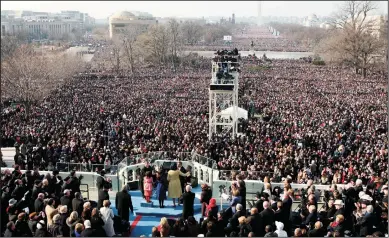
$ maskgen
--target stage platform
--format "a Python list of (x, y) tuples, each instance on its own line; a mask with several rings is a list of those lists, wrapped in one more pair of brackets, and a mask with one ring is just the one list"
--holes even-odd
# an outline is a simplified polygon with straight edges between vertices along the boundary
[[(130, 214), (131, 229), (132, 227), (131, 237), (138, 237), (142, 235), (149, 237), (151, 234), (152, 227), (158, 226), (161, 218), (164, 217), (172, 219), (178, 218), (182, 216), (182, 205), (180, 206), (176, 205), (176, 208), (173, 207), (172, 199), (167, 199), (164, 204), (166, 208), (159, 208), (158, 200), (154, 196), (151, 201), (153, 202), (154, 207), (143, 207), (140, 205), (145, 203), (145, 200), (143, 199), (139, 190), (134, 191), (129, 192), (131, 196), (134, 209), (134, 214)], [(192, 192), (196, 194), (194, 209), (195, 209), (195, 217), (198, 222), (201, 216), (201, 207), (199, 198), (201, 194), (201, 188), (199, 185), (197, 188), (193, 188)], [(115, 200), (111, 198), (111, 207), (113, 210), (115, 215), (117, 215), (117, 211), (115, 207)]]

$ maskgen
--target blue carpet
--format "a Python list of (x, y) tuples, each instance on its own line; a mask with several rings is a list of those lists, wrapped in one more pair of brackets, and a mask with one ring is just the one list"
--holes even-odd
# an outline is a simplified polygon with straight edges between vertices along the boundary
[[(151, 231), (153, 226), (158, 226), (160, 221), (161, 217), (171, 218), (174, 219), (182, 216), (182, 206), (177, 206), (174, 209), (172, 199), (167, 199), (164, 204), (165, 208), (161, 209), (158, 205), (158, 200), (155, 199), (155, 195), (152, 200), (155, 206), (151, 208), (145, 207), (141, 207), (141, 203), (144, 203), (145, 201), (141, 195), (141, 193), (138, 189), (137, 191), (130, 191), (131, 196), (135, 214), (130, 214), (130, 221), (133, 229), (130, 237), (138, 237), (142, 235), (151, 236)], [(201, 188), (200, 186), (196, 188), (193, 188), (192, 192), (196, 193), (196, 197), (194, 202), (195, 216), (196, 220), (199, 221), (201, 214), (201, 206), (200, 202), (199, 197), (201, 193)], [(114, 198), (111, 202), (111, 207), (115, 215), (117, 215), (117, 211), (115, 206), (115, 202)], [(138, 222), (134, 225), (134, 221), (137, 217)]]

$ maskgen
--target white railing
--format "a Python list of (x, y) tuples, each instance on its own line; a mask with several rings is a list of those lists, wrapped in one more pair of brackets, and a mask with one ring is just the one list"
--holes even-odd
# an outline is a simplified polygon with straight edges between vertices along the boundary
[[(224, 176), (227, 174), (232, 172), (230, 171), (219, 171), (216, 166), (217, 166), (216, 161), (194, 153), (182, 152), (179, 153), (159, 151), (136, 155), (130, 158), (125, 159), (115, 166), (111, 166), (115, 172), (104, 176), (112, 178), (113, 191), (119, 191), (122, 185), (139, 180), (140, 170), (145, 166), (141, 161), (146, 159), (154, 166), (160, 167), (166, 162), (174, 162), (181, 161), (186, 169), (189, 165), (192, 169), (191, 174), (197, 178), (200, 185), (205, 183), (211, 186), (216, 198), (221, 186), (229, 187), (232, 183), (230, 176)], [(262, 173), (260, 172), (245, 172), (247, 175), (245, 182), (246, 184), (247, 192), (253, 194), (262, 190), (264, 183), (258, 180), (252, 180), (254, 173)], [(81, 183), (88, 184), (91, 189), (96, 188), (96, 179), (99, 175), (95, 172), (91, 172), (77, 171), (77, 174), (85, 176)], [(63, 178), (69, 175), (70, 167), (75, 168), (79, 168), (78, 164), (69, 164), (64, 167), (68, 168), (65, 172), (60, 170), (60, 174)], [(315, 184), (316, 188), (320, 190), (328, 190), (331, 185), (319, 185)], [(295, 189), (306, 188), (306, 184), (296, 184), (292, 183), (292, 188)], [(272, 187), (279, 186), (282, 190), (283, 186), (283, 183), (272, 183)], [(50, 171), (40, 171), (41, 174), (53, 173)], [(344, 188), (345, 184), (337, 184), (338, 188)], [(13, 170), (13, 168), (1, 168), (1, 172), (6, 169)]]

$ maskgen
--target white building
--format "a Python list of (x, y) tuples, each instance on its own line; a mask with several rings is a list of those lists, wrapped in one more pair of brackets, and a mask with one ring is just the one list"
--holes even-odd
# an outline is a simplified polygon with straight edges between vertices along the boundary
[(319, 25), (319, 21), (318, 17), (314, 14), (311, 14), (311, 15), (305, 18), (303, 24), (304, 26), (309, 27), (318, 27)]
[(113, 38), (121, 32), (123, 32), (126, 28), (137, 25), (137, 26), (141, 26), (145, 27), (145, 29), (150, 25), (157, 24), (158, 20), (150, 14), (148, 13), (133, 11), (121, 11), (112, 15), (109, 19), (109, 30), (110, 38)]
[(83, 33), (86, 27), (94, 25), (94, 19), (87, 14), (76, 11), (63, 11), (60, 13), (36, 12), (28, 11), (9, 11), (1, 11), (1, 36), (10, 35), (15, 35), (19, 33), (27, 33), (30, 37), (35, 39), (50, 38), (57, 39), (62, 37), (66, 34), (77, 32)]

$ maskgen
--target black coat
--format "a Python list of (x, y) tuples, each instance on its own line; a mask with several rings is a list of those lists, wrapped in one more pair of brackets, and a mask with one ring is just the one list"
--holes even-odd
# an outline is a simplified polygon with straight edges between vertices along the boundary
[(367, 213), (367, 214), (358, 220), (357, 224), (360, 225), (360, 231), (359, 236), (364, 237), (365, 237), (368, 235), (372, 235), (373, 231), (373, 227), (374, 225), (378, 226), (374, 214), (370, 213)]
[(31, 237), (33, 236), (32, 232), (29, 227), (27, 222), (25, 221), (24, 221), (19, 222), (18, 220), (15, 224), (15, 230), (18, 237)]
[(115, 205), (118, 212), (118, 216), (123, 220), (129, 221), (129, 217), (130, 215), (129, 211), (130, 209), (132, 213), (133, 211), (133, 206), (131, 196), (127, 191), (120, 191), (122, 192), (117, 192), (115, 201)]
[(216, 233), (217, 237), (225, 237), (225, 229), (227, 226), (228, 222), (226, 220), (222, 219), (221, 219), (217, 221), (216, 224), (214, 231)]
[(96, 179), (96, 186), (98, 190), (100, 190), (104, 188), (104, 185), (106, 182), (105, 178), (102, 176), (98, 176)]
[(37, 198), (34, 203), (34, 211), (38, 213), (42, 211), (44, 211), (44, 201), (41, 200)]
[(83, 207), (84, 201), (81, 199), (74, 198), (72, 201), (72, 209), (73, 211), (77, 211), (77, 212), (79, 215), (80, 217), (83, 210)]
[(32, 192), (32, 199), (33, 199), (35, 200), (38, 196), (39, 193), (43, 193), (43, 189), (40, 187), (34, 186)]
[(260, 223), (260, 221), (261, 217), (260, 217), (259, 213), (257, 213), (255, 214), (250, 216), (251, 218), (251, 220), (249, 224), (250, 224), (252, 231), (253, 233), (254, 231), (255, 237), (258, 237), (261, 232), (260, 233), (260, 228), (258, 224)]
[(209, 188), (204, 189), (201, 193), (201, 197), (200, 202), (203, 203), (209, 204), (209, 202), (212, 197), (212, 190)]
[(323, 237), (327, 235), (327, 233), (325, 229), (321, 228), (319, 229), (314, 229), (309, 231), (308, 234), (309, 237)]
[(97, 237), (105, 237), (106, 235), (106, 233), (103, 227), (104, 226), (104, 222), (100, 216), (93, 216), (95, 217), (91, 217), (90, 222), (91, 220), (91, 226), (94, 231), (94, 235)]
[(98, 196), (98, 200), (97, 209), (99, 209), (104, 206), (103, 205), (104, 200), (109, 200), (109, 196), (108, 191), (107, 191), (103, 189), (101, 189), (100, 191), (99, 189)]
[(194, 203), (195, 195), (194, 193), (190, 191), (191, 192), (185, 192), (183, 195), (183, 218), (186, 219), (190, 216), (193, 216), (194, 214)]
[(69, 212), (73, 211), (72, 210), (72, 203), (70, 197), (69, 197), (65, 195), (60, 198), (61, 205), (66, 205), (68, 209)]
[[(187, 177), (181, 176), (179, 176), (181, 185), (182, 191), (184, 194), (184, 189), (186, 185)], [(186, 169), (183, 167), (182, 167), (178, 170), (185, 174), (186, 173), (187, 173)]]
[(314, 213), (309, 213), (309, 214), (305, 219), (303, 222), (303, 224), (310, 227), (310, 228), (314, 228), (314, 224), (318, 221), (318, 217), (317, 212), (312, 212)]
[(239, 193), (241, 197), (241, 203), (243, 208), (242, 211), (243, 211), (245, 215), (246, 213), (246, 190), (245, 183), (242, 179), (242, 181), (240, 181), (239, 188)]
[(260, 199), (258, 199), (255, 203), (254, 208), (255, 206), (258, 210), (258, 214), (259, 213), (263, 211), (263, 204), (264, 200)]
[(344, 215), (345, 214), (344, 209), (345, 208), (341, 208), (335, 212), (333, 218), (333, 220), (335, 220), (337, 215)]
[(41, 229), (37, 229), (35, 232), (34, 237), (48, 237), (49, 235), (45, 228)]
[(265, 234), (265, 228), (267, 225), (271, 225), (273, 228), (275, 221), (275, 215), (273, 210), (269, 208), (265, 209), (259, 214), (261, 218), (260, 221), (259, 225), (260, 229), (260, 236), (264, 236)]
[(80, 180), (76, 177), (72, 177), (71, 179), (70, 186), (71, 184), (72, 194), (73, 194), (77, 192), (80, 192)]
[(239, 225), (239, 217), (244, 216), (244, 213), (241, 211), (237, 211), (232, 217), (230, 221), (230, 224), (233, 230), (237, 230), (237, 229)]
[(18, 201), (19, 201), (23, 198), (26, 191), (27, 191), (24, 186), (25, 185), (18, 185), (12, 193), (11, 196), (17, 200)]
[(81, 237), (94, 237), (94, 230), (90, 228), (88, 228), (84, 230), (81, 232)]
[(70, 228), (67, 223), (66, 220), (68, 218), (69, 214), (67, 213), (65, 214), (60, 214), (60, 228), (61, 234), (65, 237), (70, 237)]

